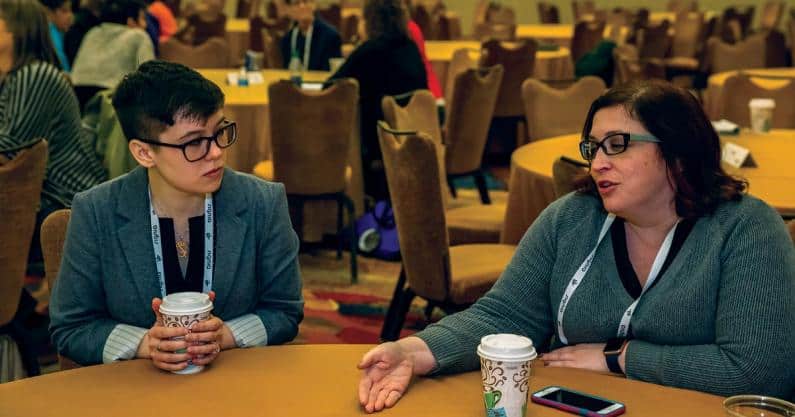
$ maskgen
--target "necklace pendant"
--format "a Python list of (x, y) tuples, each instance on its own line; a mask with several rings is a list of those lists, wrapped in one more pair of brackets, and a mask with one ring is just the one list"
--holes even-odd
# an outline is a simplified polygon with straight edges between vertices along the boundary
[(188, 248), (187, 244), (184, 240), (180, 240), (176, 242), (176, 247), (178, 254), (179, 258), (186, 258), (188, 255)]

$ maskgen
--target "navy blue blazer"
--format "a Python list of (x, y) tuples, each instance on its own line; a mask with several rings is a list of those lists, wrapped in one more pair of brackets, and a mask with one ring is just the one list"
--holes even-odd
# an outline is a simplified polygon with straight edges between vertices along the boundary
[[(312, 36), (310, 48), (309, 65), (303, 70), (322, 71), (330, 71), (329, 58), (333, 58), (342, 57), (341, 44), (341, 38), (338, 32), (331, 26), (320, 18), (316, 16), (313, 23)], [(292, 53), (291, 47), (292, 29), (285, 33), (280, 42), (280, 47), (283, 59), (284, 68), (288, 68)], [(304, 36), (299, 32), (296, 43), (299, 50), (299, 55), (303, 61), (304, 53)]]
[[(155, 317), (151, 309), (151, 298), (161, 297), (151, 237), (148, 192), (148, 178), (146, 169), (139, 167), (130, 172), (75, 196), (59, 274), (52, 293), (50, 308), (52, 336), (59, 352), (81, 364), (102, 363), (103, 348), (108, 337), (118, 323), (149, 329), (154, 323)], [(215, 265), (213, 289), (216, 293), (214, 315), (226, 321), (251, 313), (259, 316), (266, 330), (268, 344), (286, 343), (294, 338), (303, 315), (302, 287), (297, 259), (298, 239), (290, 223), (285, 192), (282, 184), (268, 182), (226, 168), (221, 186), (214, 196), (216, 238), (215, 243)]]

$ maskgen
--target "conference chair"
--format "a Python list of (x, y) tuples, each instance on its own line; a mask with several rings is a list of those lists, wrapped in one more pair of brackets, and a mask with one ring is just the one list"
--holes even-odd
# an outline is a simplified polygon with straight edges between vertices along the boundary
[(556, 198), (559, 198), (577, 189), (574, 185), (576, 179), (581, 176), (587, 174), (588, 165), (584, 162), (570, 159), (562, 156), (555, 160), (552, 167), (553, 177), (553, 187)]
[[(791, 129), (795, 128), (795, 77), (788, 79), (766, 79), (762, 77), (750, 77), (742, 72), (725, 80), (721, 94), (720, 118), (724, 118), (744, 127), (750, 127), (750, 120), (749, 101), (754, 98), (770, 98), (775, 100), (776, 104), (772, 121), (772, 128)], [(758, 84), (754, 79), (762, 80), (767, 83), (780, 84), (774, 88), (769, 85), (763, 86)]]
[(187, 17), (185, 25), (174, 37), (186, 44), (196, 46), (204, 43), (211, 38), (216, 37), (221, 38), (225, 38), (226, 32), (226, 17), (223, 13), (217, 12), (195, 13)]
[[(337, 258), (341, 258), (343, 230), (347, 228), (350, 252), (351, 283), (357, 283), (357, 241), (354, 223), (354, 205), (346, 190), (349, 186), (352, 175), (348, 157), (356, 121), (356, 111), (358, 99), (358, 84), (353, 78), (336, 81), (330, 88), (318, 92), (302, 90), (289, 80), (283, 80), (270, 84), (269, 89), (272, 161), (263, 161), (254, 168), (255, 175), (284, 184), (291, 211), (291, 220), (298, 236), (303, 241), (305, 203), (315, 201), (333, 201), (337, 203), (337, 233), (338, 241)], [(343, 227), (343, 208), (347, 214), (348, 228)]]
[(569, 87), (564, 89), (556, 89), (536, 79), (526, 79), (522, 86), (522, 94), (528, 128), (529, 140), (533, 141), (581, 131), (591, 103), (603, 93), (607, 87), (601, 78), (590, 76), (585, 76)]
[(455, 80), (458, 75), (471, 68), (477, 68), (478, 64), (478, 59), (477, 57), (478, 51), (474, 49), (461, 48), (454, 51), (453, 55), (448, 66), (447, 75), (445, 81), (444, 91), (446, 103), (451, 103), (455, 87)]
[(412, 301), (417, 296), (427, 300), (426, 317), (430, 317), (434, 308), (438, 307), (448, 313), (462, 310), (473, 303), (490, 289), (507, 265), (515, 251), (515, 246), (498, 244), (479, 244), (450, 246), (446, 226), (436, 144), (433, 139), (422, 133), (394, 131), (385, 122), (379, 122), (379, 137), (401, 249), (402, 267), (381, 333), (381, 340), (396, 340), (399, 336)]
[(757, 34), (751, 36), (745, 40), (732, 45), (724, 42), (720, 39), (715, 37), (708, 40), (707, 45), (708, 54), (707, 59), (708, 68), (710, 73), (717, 73), (727, 71), (754, 68), (761, 68), (765, 67), (766, 59), (766, 34)]
[(700, 12), (683, 12), (678, 14), (674, 24), (674, 33), (671, 45), (671, 52), (670, 57), (665, 58), (665, 64), (667, 69), (681, 73), (694, 73), (700, 69), (701, 65), (700, 59), (703, 55), (704, 43), (705, 38), (702, 37), (705, 31), (704, 14)]
[(572, 58), (575, 63), (584, 55), (595, 48), (603, 39), (605, 26), (605, 21), (588, 22), (584, 21), (580, 21), (574, 25), (574, 31), (571, 44), (571, 54)]
[(559, 11), (557, 6), (551, 3), (545, 2), (538, 2), (538, 9), (539, 19), (542, 24), (559, 24), (560, 22)]
[(458, 40), (463, 37), (460, 18), (455, 12), (444, 12), (439, 14), (438, 27), (438, 40)]
[[(18, 149), (14, 158), (0, 166), (0, 216), (4, 223), (3, 234), (4, 238), (0, 240), (0, 335), (8, 336), (14, 343), (0, 343), (0, 350), (11, 349), (18, 349), (25, 375), (16, 374), (20, 367), (9, 364), (11, 375), (2, 375), (11, 381), (26, 376), (38, 376), (40, 372), (32, 335), (19, 319), (15, 320), (19, 305), (24, 282), (30, 245), (33, 236), (48, 156), (46, 141), (41, 140), (26, 148)], [(0, 357), (12, 357), (6, 352), (0, 351)]]
[(487, 139), (490, 122), (493, 116), (504, 72), (503, 66), (499, 65), (491, 67), (485, 67), (481, 69), (468, 69), (455, 76), (452, 98), (448, 103), (448, 112), (443, 132), (447, 153), (445, 157), (448, 184), (452, 194), (456, 195), (453, 179), (469, 176), (474, 177), (483, 204), (490, 204), (491, 202), (482, 167), (482, 160)]
[[(421, 132), (428, 135), (433, 140), (437, 147), (439, 181), (443, 184), (447, 183), (449, 176), (445, 175), (445, 167), (446, 145), (443, 141), (436, 111), (435, 99), (429, 91), (425, 90), (414, 91), (406, 105), (400, 107), (396, 97), (385, 96), (382, 101), (382, 107), (387, 124), (400, 130)], [(467, 243), (485, 243), (498, 242), (505, 214), (505, 205), (501, 204), (453, 206), (450, 194), (445, 187), (441, 189), (442, 197), (451, 245), (455, 245)], [(482, 189), (485, 189), (485, 179), (482, 179)], [(494, 90), (496, 96), (496, 84)]]
[[(62, 209), (54, 212), (47, 216), (41, 226), (41, 243), (45, 266), (45, 274), (49, 288), (52, 291), (58, 276), (61, 262), (67, 229), (71, 214), (71, 209)], [(58, 353), (58, 359), (61, 371), (81, 367), (77, 363), (66, 357)]]
[(168, 40), (160, 44), (160, 58), (164, 60), (179, 63), (195, 69), (202, 68), (230, 68), (229, 49), (226, 40), (216, 37), (210, 38), (203, 43), (196, 46), (191, 46), (173, 37)]

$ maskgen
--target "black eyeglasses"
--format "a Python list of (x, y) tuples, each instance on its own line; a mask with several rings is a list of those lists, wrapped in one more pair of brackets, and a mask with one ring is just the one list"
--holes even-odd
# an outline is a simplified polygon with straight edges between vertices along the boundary
[(183, 154), (187, 161), (194, 162), (201, 160), (208, 154), (211, 146), (211, 142), (215, 142), (218, 147), (222, 149), (229, 147), (237, 140), (236, 123), (225, 119), (221, 124), (219, 129), (213, 136), (196, 138), (183, 144), (175, 144), (165, 143), (158, 141), (143, 139), (137, 139), (142, 142), (153, 145), (181, 149)]
[(601, 148), (605, 155), (616, 155), (626, 151), (630, 141), (649, 142), (658, 143), (662, 141), (652, 135), (648, 134), (620, 133), (612, 133), (598, 141), (591, 138), (583, 138), (579, 144), (581, 155), (586, 161), (592, 161), (595, 157), (597, 151)]

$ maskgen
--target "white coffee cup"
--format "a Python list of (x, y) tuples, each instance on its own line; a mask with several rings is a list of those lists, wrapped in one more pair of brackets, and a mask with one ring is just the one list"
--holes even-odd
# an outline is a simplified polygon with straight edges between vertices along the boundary
[[(198, 322), (209, 319), (213, 306), (212, 302), (207, 294), (196, 292), (181, 292), (170, 294), (164, 297), (159, 308), (163, 321), (164, 327), (184, 327), (189, 329)], [(171, 371), (177, 374), (193, 374), (202, 371), (204, 367), (190, 363), (187, 367), (179, 371)], [(183, 337), (176, 337), (171, 340), (183, 340)], [(181, 350), (176, 353), (185, 353)]]
[(754, 98), (749, 101), (750, 116), (751, 124), (751, 130), (756, 133), (766, 133), (771, 129), (774, 110), (776, 105), (774, 99), (764, 98)]
[(512, 334), (494, 334), (483, 337), (476, 351), (480, 357), (485, 406), (487, 416), (498, 415), (508, 417), (525, 417), (529, 387), (530, 378), (532, 374), (532, 362), (537, 356), (533, 343), (528, 337)]

